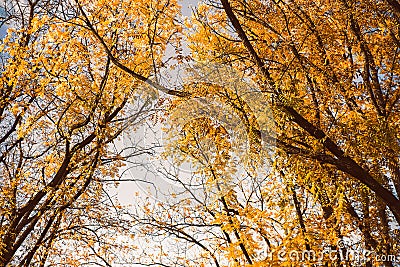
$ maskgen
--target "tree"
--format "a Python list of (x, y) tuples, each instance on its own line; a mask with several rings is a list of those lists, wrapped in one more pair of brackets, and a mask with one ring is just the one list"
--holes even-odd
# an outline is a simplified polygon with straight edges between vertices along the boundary
[[(221, 262), (268, 265), (280, 263), (267, 258), (259, 259), (260, 251), (251, 253), (251, 249), (284, 249), (288, 253), (291, 249), (321, 252), (326, 248), (347, 252), (364, 249), (372, 250), (378, 255), (398, 255), (398, 235), (396, 231), (400, 221), (398, 128), (399, 86), (399, 46), (398, 3), (394, 1), (368, 1), (358, 2), (338, 1), (323, 2), (295, 1), (234, 1), (220, 0), (201, 5), (188, 25), (191, 29), (187, 35), (194, 59), (201, 62), (224, 64), (236, 69), (257, 84), (259, 92), (272, 99), (272, 108), (276, 121), (276, 136), (277, 154), (272, 158), (274, 169), (270, 171), (272, 177), (280, 177), (287, 195), (280, 198), (283, 206), (291, 202), (291, 207), (271, 207), (280, 214), (269, 219), (283, 218), (280, 225), (286, 234), (279, 233), (273, 238), (276, 242), (252, 242), (255, 234), (245, 233), (248, 220), (265, 211), (254, 204), (245, 206), (242, 198), (226, 193), (232, 207), (225, 207), (223, 197), (216, 202), (221, 204), (219, 212), (225, 215), (215, 225), (209, 222), (202, 225), (212, 228), (218, 227), (225, 232), (228, 224), (232, 235), (237, 237), (227, 254), (209, 249), (218, 247), (213, 242), (200, 242), (195, 233), (182, 232), (186, 228), (178, 223), (169, 224), (161, 219), (152, 221), (153, 225), (158, 222), (159, 228), (179, 236), (183, 241), (195, 244), (217, 259), (223, 257)], [(231, 101), (227, 89), (218, 84), (209, 84), (198, 89), (190, 83), (185, 89), (187, 101), (198, 96), (197, 89), (202, 95), (225, 96), (224, 101)], [(197, 142), (190, 147), (208, 151), (214, 150), (202, 146), (202, 138), (214, 140), (205, 132), (204, 119), (192, 121), (199, 136), (184, 134), (186, 142)], [(192, 156), (192, 160), (205, 162), (198, 156), (206, 154), (189, 150), (185, 146), (182, 152)], [(251, 117), (252, 113), (238, 105), (230, 106), (244, 117)], [(246, 131), (259, 137), (257, 124), (248, 123)], [(231, 243), (229, 234), (221, 238), (216, 244)], [(255, 232), (262, 233), (268, 226), (259, 224)], [(201, 203), (204, 213), (213, 209), (206, 203)], [(387, 266), (393, 266), (393, 259), (383, 263)], [(261, 192), (271, 192), (266, 186)], [(189, 123), (181, 127), (183, 133)], [(240, 229), (243, 236), (234, 233)], [(290, 264), (290, 260), (286, 256), (286, 264)], [(307, 260), (314, 262), (310, 255)], [(300, 264), (297, 257), (294, 262)]]
[[(148, 1), (144, 3), (136, 1), (30, 1), (5, 1), (2, 8), (5, 14), (1, 25), (8, 25), (7, 34), (1, 42), (0, 129), (0, 201), (1, 205), (0, 266), (46, 266), (53, 263), (77, 266), (93, 259), (104, 261), (112, 254), (107, 248), (114, 242), (101, 237), (105, 231), (129, 232), (123, 225), (119, 208), (111, 205), (106, 195), (104, 180), (111, 179), (116, 176), (124, 158), (123, 149), (114, 145), (123, 130), (136, 124), (152, 110), (151, 91), (142, 92), (140, 75), (146, 76), (159, 66), (165, 49), (175, 32), (174, 19), (178, 7), (174, 1)], [(134, 77), (113, 64), (115, 57), (124, 62), (138, 74)], [(63, 255), (68, 246), (79, 248), (72, 256)], [(110, 46), (108, 51), (104, 49), (106, 45)]]

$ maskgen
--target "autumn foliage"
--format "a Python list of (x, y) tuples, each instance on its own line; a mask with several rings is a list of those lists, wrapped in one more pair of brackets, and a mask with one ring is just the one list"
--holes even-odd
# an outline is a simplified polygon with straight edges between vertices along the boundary
[[(331, 1), (223, 0), (198, 2), (190, 17), (183, 16), (178, 1), (81, 0), (59, 1), (37, 0), (4, 0), (1, 7), (0, 142), (0, 266), (121, 266), (125, 265), (196, 266), (398, 266), (400, 262), (400, 57), (400, 4), (397, 0)], [(155, 178), (179, 185), (178, 192), (171, 192), (162, 200), (143, 191), (131, 194), (134, 201), (130, 207), (120, 205), (110, 192), (122, 182), (125, 186), (143, 181), (138, 168), (150, 170), (139, 156), (151, 154), (150, 161), (170, 162), (173, 170), (160, 168), (154, 171)], [(155, 148), (138, 143), (127, 146), (120, 138), (126, 134), (133, 136), (146, 123), (165, 133), (161, 152), (157, 157)], [(182, 70), (175, 84), (165, 82), (164, 70)], [(190, 164), (190, 174), (176, 171)], [(124, 180), (128, 168), (133, 177)]]

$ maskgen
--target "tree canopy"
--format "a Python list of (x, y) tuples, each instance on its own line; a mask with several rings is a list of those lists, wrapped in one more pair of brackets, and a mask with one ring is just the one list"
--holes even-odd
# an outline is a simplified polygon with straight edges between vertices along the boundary
[[(183, 17), (179, 1), (173, 0), (130, 1), (126, 0), (75, 0), (61, 1), (39, 0), (4, 0), (1, 7), (0, 80), (0, 266), (130, 266), (134, 265), (185, 266), (398, 266), (400, 262), (400, 23), (400, 3), (396, 0), (333, 1), (275, 0), (205, 0), (196, 4), (190, 17)], [(112, 187), (132, 185), (135, 181), (157, 189), (159, 179), (175, 185), (176, 192), (165, 190), (163, 199), (143, 191), (131, 194), (134, 203), (127, 208), (111, 195)], [(131, 141), (130, 137), (143, 139), (138, 130), (147, 123), (157, 131), (165, 131), (162, 145)], [(140, 158), (148, 154), (150, 161), (169, 162), (173, 169), (157, 165), (151, 183), (139, 175), (139, 169), (151, 170)], [(191, 171), (178, 172), (189, 165)]]

